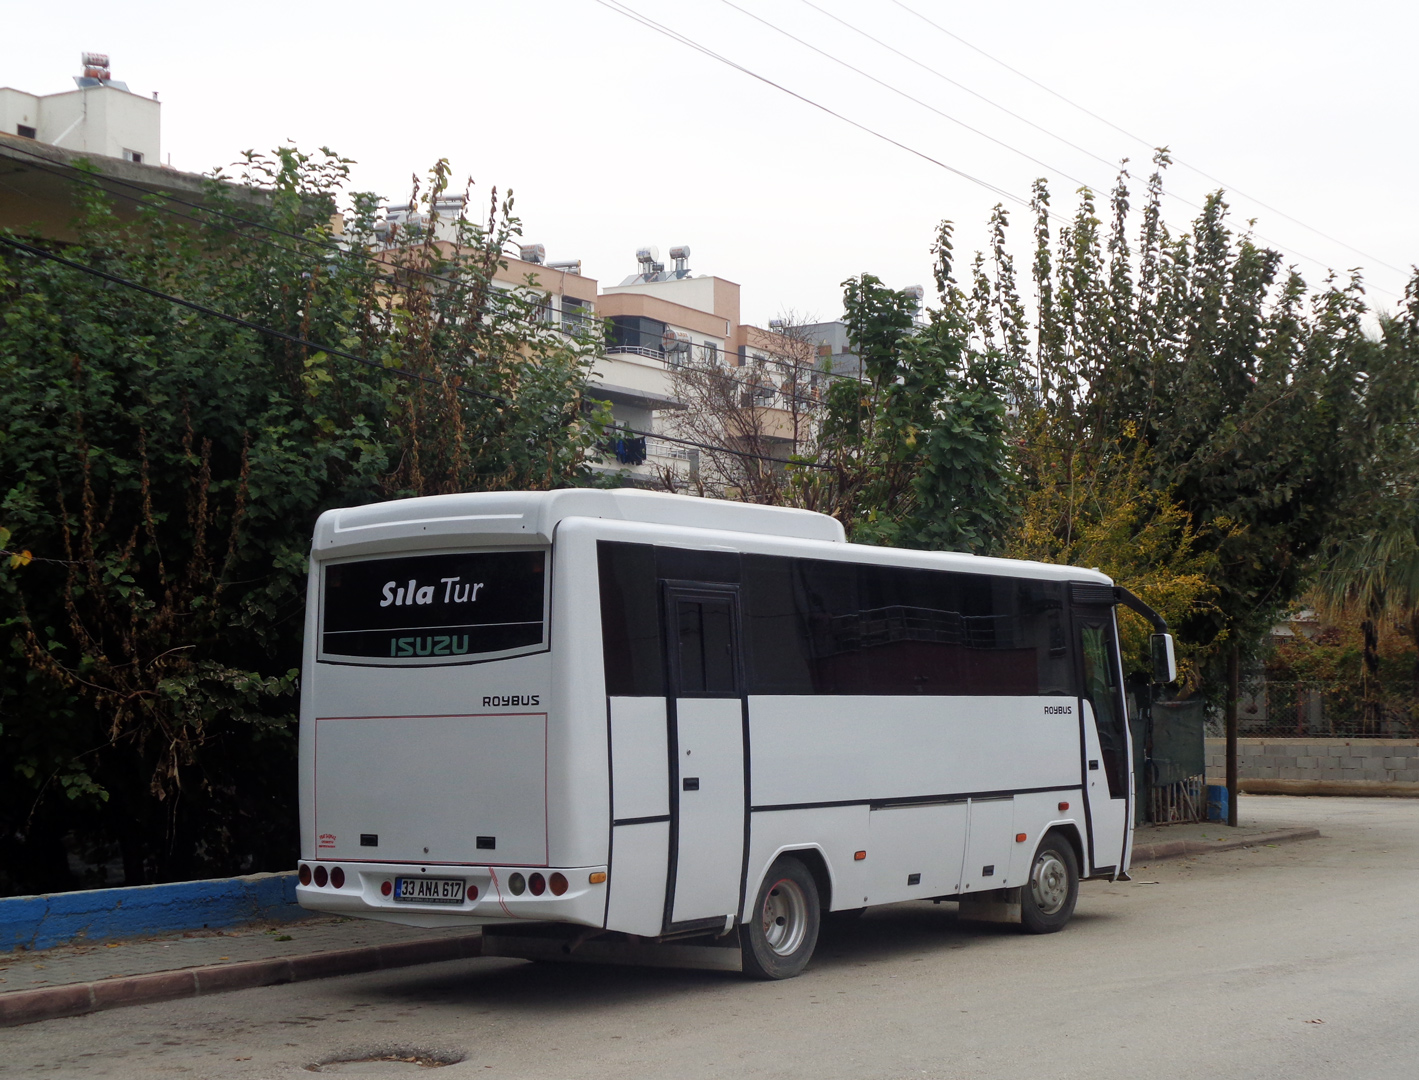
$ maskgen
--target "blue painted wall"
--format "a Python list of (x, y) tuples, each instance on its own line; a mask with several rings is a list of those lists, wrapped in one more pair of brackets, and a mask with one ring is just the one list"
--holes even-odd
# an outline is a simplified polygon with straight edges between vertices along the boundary
[(78, 941), (92, 941), (226, 927), (257, 921), (290, 921), (310, 914), (295, 903), (296, 874), (282, 873), (127, 888), (93, 890), (0, 899), (0, 952), (43, 949)]

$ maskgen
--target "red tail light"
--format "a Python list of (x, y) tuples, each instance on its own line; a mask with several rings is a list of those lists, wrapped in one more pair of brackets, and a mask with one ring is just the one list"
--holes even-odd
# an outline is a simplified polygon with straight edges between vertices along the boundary
[(550, 875), (550, 889), (553, 895), (560, 896), (566, 892), (569, 886), (568, 880), (559, 871)]
[(330, 880), (333, 887), (337, 889), (342, 888), (345, 883), (345, 873), (342, 868), (337, 866), (330, 871)]
[(535, 896), (540, 896), (546, 890), (546, 879), (539, 873), (535, 873), (530, 876), (529, 883), (529, 891)]
[(302, 863), (299, 867), (298, 874), (299, 883), (303, 886), (307, 886), (311, 885), (312, 875), (310, 867), (306, 864)]
[(382, 895), (387, 897), (391, 896), (393, 888), (392, 881), (388, 880), (382, 881), (381, 890)]
[(318, 865), (314, 871), (314, 882), (318, 887), (322, 887), (326, 886), (328, 879), (328, 873), (325, 867)]
[(466, 895), (467, 901), (471, 902), (477, 899), (480, 891), (476, 885), (470, 882), (467, 887), (467, 893)]

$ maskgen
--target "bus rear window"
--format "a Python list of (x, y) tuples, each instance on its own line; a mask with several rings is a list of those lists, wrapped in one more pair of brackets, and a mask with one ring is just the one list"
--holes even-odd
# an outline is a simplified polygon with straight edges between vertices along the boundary
[(547, 647), (547, 581), (545, 549), (425, 555), (328, 564), (323, 571), (319, 660), (328, 662), (404, 666), (465, 663), (539, 651)]

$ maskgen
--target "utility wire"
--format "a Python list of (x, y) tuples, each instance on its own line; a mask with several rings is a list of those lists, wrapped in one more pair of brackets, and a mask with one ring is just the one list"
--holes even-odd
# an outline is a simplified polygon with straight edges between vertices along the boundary
[(763, 461), (823, 470), (831, 470), (832, 466), (816, 462), (773, 457), (697, 441), (661, 433), (644, 432), (634, 428), (624, 427), (614, 430), (627, 431), (636, 436), (661, 440), (706, 450), (722, 452), (737, 456)]
[[(408, 379), (439, 385), (438, 380), (399, 368), (393, 368), (334, 346), (320, 344), (309, 339), (226, 313), (214, 308), (161, 291), (131, 280), (64, 257), (46, 249), (0, 234), (0, 242), (35, 257), (46, 259), (110, 282), (255, 332), (313, 350), (346, 359), (369, 368)], [(458, 391), (507, 407), (512, 404), (507, 398), (463, 386)]]
[(1118, 162), (1109, 160), (1073, 142), (1016, 112), (915, 58), (809, 0), (801, 0), (805, 5), (941, 80), (985, 102), (1001, 112), (1054, 139), (1066, 146), (1095, 160), (1112, 170), (1118, 168)]
[[(447, 276), (405, 267), (391, 269), (391, 274), (381, 274), (347, 268), (345, 272), (368, 281), (388, 282), (395, 273), (407, 273), (435, 280), (447, 284), (453, 280)], [(322, 265), (328, 265), (320, 256), (288, 247), (260, 237), (241, 232), (240, 234), (281, 252), (312, 260), (316, 260)], [(764, 357), (769, 362), (781, 365), (792, 365), (799, 368), (810, 368), (816, 373), (829, 378), (862, 381), (856, 377), (842, 373), (822, 370), (811, 364), (801, 364), (776, 357)], [(43, 170), (68, 181), (92, 187), (111, 194), (103, 184), (83, 179), (82, 176), (69, 176), (56, 170), (46, 169), (40, 166)], [(189, 221), (203, 225), (212, 225), (199, 218), (173, 210), (165, 206), (158, 206), (163, 211), (169, 213), (181, 220)], [(273, 228), (270, 230), (302, 240), (300, 235)], [(118, 192), (119, 197), (140, 201), (142, 197)], [(735, 378), (732, 373), (706, 372), (720, 377)], [(89, 174), (84, 170), (75, 170), (84, 175), (95, 175), (110, 179), (105, 173)], [(222, 231), (237, 234), (239, 230), (229, 227), (219, 227)], [(185, 205), (196, 205), (200, 209), (205, 209), (198, 204), (182, 203)], [(267, 228), (253, 222), (255, 228)], [(126, 184), (125, 186), (138, 188), (138, 185)], [(146, 194), (154, 194), (142, 188)], [(801, 401), (808, 399), (794, 398)], [(115, 180), (118, 184), (124, 182)]]
[[(70, 182), (94, 188), (98, 190), (140, 203), (144, 197), (159, 194), (166, 199), (167, 195), (153, 192), (136, 184), (127, 183), (103, 173), (92, 173), (64, 163), (57, 163), (80, 174), (73, 176), (42, 166), (35, 167)], [(159, 203), (156, 208), (179, 219), (216, 228), (235, 235), (240, 235), (281, 252), (316, 261), (322, 266), (329, 265), (319, 255), (285, 246), (231, 227), (213, 226), (211, 222), (172, 209)], [(453, 280), (447, 276), (408, 267), (391, 268), (391, 274), (381, 274), (347, 268), (345, 272), (368, 281), (388, 282), (395, 273), (407, 273), (447, 284)], [(783, 366), (790, 364), (798, 368), (810, 368), (817, 373), (829, 378), (862, 381), (856, 377), (838, 372), (821, 370), (810, 364), (801, 364), (776, 357), (764, 357), (766, 361)], [(123, 186), (134, 188), (143, 192), (142, 196), (110, 191), (101, 183), (83, 177), (96, 176)], [(238, 217), (237, 221), (299, 240), (305, 241), (310, 239), (297, 234)], [(199, 204), (190, 203), (179, 199), (171, 199), (180, 204), (215, 213), (220, 212)], [(720, 373), (706, 372), (724, 377), (734, 378), (731, 372)], [(50, 159), (22, 150), (46, 162)], [(334, 248), (331, 253), (342, 253), (344, 249)], [(319, 246), (319, 241), (309, 240)]]
[(600, 4), (610, 10), (676, 41), (798, 100), (863, 132), (963, 178), (1005, 199), (1028, 208), (1030, 204), (1028, 200), (938, 159), (867, 125), (832, 109), (712, 50), (696, 41), (638, 12), (617, 0), (595, 0)]
[[(1062, 94), (1025, 73), (994, 56), (916, 10), (901, 0), (892, 0), (898, 7), (942, 33), (1003, 68), (1079, 111), (1131, 139), (1151, 148), (1153, 144)], [(1174, 161), (1208, 180), (1248, 199), (1267, 210), (1321, 237), (1369, 260), (1377, 265), (1407, 277), (1407, 272), (1344, 241), (1330, 235), (1266, 203), (1261, 200), (1177, 157)]]
[[(1022, 157), (1083, 187), (1094, 189), (1094, 185), (1035, 157), (1020, 149), (959, 120), (889, 83), (875, 77), (835, 55), (817, 47), (761, 17), (750, 12), (729, 0), (720, 0), (726, 5), (785, 36), (816, 53), (850, 70), (876, 84)], [(967, 90), (988, 103), (1098, 160), (1104, 159), (1011, 112), (982, 95), (913, 60), (918, 65), (948, 82)], [(911, 58), (811, 3), (810, 0), (802, 0), (807, 5), (897, 54), (907, 59)], [(1194, 210), (1202, 211), (1203, 205), (1165, 189), (1162, 193)], [(1293, 248), (1290, 254), (1326, 269), (1331, 269), (1327, 262)], [(1278, 250), (1288, 250), (1278, 243), (1258, 233), (1251, 233), (1256, 239)], [(1385, 292), (1398, 297), (1398, 293), (1376, 285), (1377, 291)], [(1050, 211), (1050, 216), (1063, 223), (1064, 219)], [(1177, 231), (1176, 226), (1164, 220), (1164, 224)]]
[[(110, 174), (84, 169), (69, 162), (59, 161), (24, 147), (7, 144), (5, 148), (27, 156), (42, 164), (30, 166), (80, 185), (87, 186), (138, 203), (150, 198), (162, 199), (159, 209), (178, 218), (217, 228), (214, 223), (171, 209), (166, 203), (175, 203), (203, 213), (226, 219), (238, 225), (285, 237), (338, 254), (347, 250), (348, 246), (334, 239), (325, 240), (238, 215), (204, 203), (187, 200), (165, 191), (156, 191), (141, 184), (123, 180)], [(252, 238), (281, 251), (312, 259), (319, 257), (307, 252), (299, 251), (258, 237)], [(448, 283), (445, 276), (411, 267), (401, 267), (400, 271), (433, 280)], [(221, 230), (234, 234), (249, 235), (243, 230), (230, 226)], [(130, 189), (138, 194), (112, 191), (109, 185)], [(78, 176), (57, 171), (53, 166), (68, 170)]]
[[(182, 298), (62, 256), (46, 249), (0, 234), (0, 242), (34, 257), (46, 259), (115, 284), (264, 335), (354, 362), (393, 376), (436, 386), (443, 385), (437, 380), (402, 368), (390, 367), (340, 348), (326, 345), (224, 312), (206, 305)], [(831, 467), (819, 463), (780, 458), (685, 439), (660, 433), (645, 432), (632, 428), (622, 428), (639, 437), (648, 437), (759, 460), (797, 466), (826, 469)], [(460, 385), (456, 392), (492, 402), (506, 408), (514, 408), (514, 403), (504, 397)]]
[[(598, 4), (610, 10), (676, 41), (774, 88), (855, 128), (937, 166), (947, 170), (998, 195), (1003, 198), (1027, 208), (1033, 208), (1031, 203), (1017, 195), (946, 163), (916, 148), (891, 137), (861, 122), (852, 119), (811, 98), (797, 92), (721, 54), (714, 51), (697, 41), (673, 29), (646, 16), (618, 0), (595, 0)], [(1332, 268), (1325, 260), (1318, 259), (1294, 248), (1287, 248), (1258, 233), (1249, 233), (1250, 236), (1279, 251), (1287, 251), (1292, 255), (1327, 270)], [(1045, 209), (1048, 216), (1062, 225), (1068, 226), (1070, 221), (1053, 210)], [(1375, 290), (1396, 297), (1400, 296), (1399, 292), (1376, 285), (1371, 285)], [(1196, 209), (1200, 206), (1170, 192), (1164, 193)], [(893, 0), (906, 10), (912, 10), (900, 4), (900, 0)], [(865, 76), (877, 83), (881, 81), (871, 76)], [(1050, 168), (1036, 159), (1029, 158), (1045, 167)], [(950, 34), (935, 23), (930, 24)], [(1029, 157), (1029, 155), (1017, 150), (1022, 156)], [(903, 91), (895, 91), (906, 96)], [(791, 37), (787, 32), (780, 31)], [(1138, 138), (1130, 135), (1129, 138)], [(757, 19), (757, 16), (750, 16)], [(1093, 187), (1086, 184), (1084, 186)]]
[(921, 99), (867, 72), (836, 55), (818, 47), (790, 32), (729, 0), (720, 0), (727, 6), (819, 55), (845, 68), (891, 92), (1045, 169), (1059, 174), (1081, 186), (1094, 187), (1089, 182), (1072, 175), (941, 110)]

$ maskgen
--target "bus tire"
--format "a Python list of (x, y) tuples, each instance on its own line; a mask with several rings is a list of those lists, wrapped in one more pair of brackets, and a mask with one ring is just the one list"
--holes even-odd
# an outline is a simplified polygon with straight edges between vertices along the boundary
[(1065, 836), (1053, 830), (1042, 839), (1033, 859), (1028, 880), (1021, 891), (1021, 926), (1023, 931), (1038, 934), (1058, 932), (1066, 925), (1073, 913), (1077, 902), (1079, 883), (1078, 863), (1073, 847)]
[(747, 976), (771, 980), (792, 978), (803, 970), (815, 948), (820, 925), (819, 895), (814, 878), (801, 861), (790, 856), (782, 856), (772, 865), (760, 886), (747, 923), (740, 928), (742, 969)]

